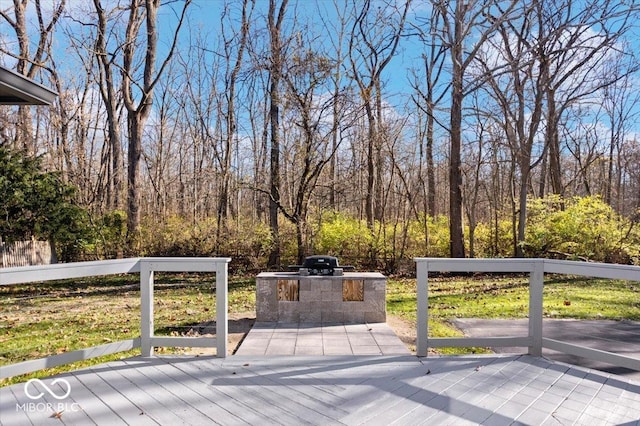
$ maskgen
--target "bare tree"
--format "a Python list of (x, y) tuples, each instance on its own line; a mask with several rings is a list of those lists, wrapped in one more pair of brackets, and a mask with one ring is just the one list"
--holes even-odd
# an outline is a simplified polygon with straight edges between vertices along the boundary
[[(225, 146), (223, 132), (225, 85), (225, 58), (217, 52), (222, 49), (212, 43), (218, 41), (212, 33), (197, 32), (193, 37), (188, 48), (179, 52), (176, 57), (180, 70), (175, 79), (177, 83), (171, 85), (178, 103), (182, 126), (186, 132), (183, 143), (178, 146), (178, 166), (180, 171), (176, 177), (180, 191), (178, 196), (179, 202), (179, 211), (188, 216), (195, 226), (200, 218), (209, 217), (208, 211), (217, 211), (219, 204), (220, 186), (219, 172), (223, 167), (225, 155), (224, 150)], [(208, 203), (215, 199), (213, 207)]]
[(288, 4), (288, 0), (282, 0), (279, 7), (277, 7), (277, 0), (269, 0), (268, 27), (270, 42), (270, 55), (269, 74), (270, 78), (269, 97), (270, 148), (270, 190), (269, 221), (273, 239), (273, 246), (269, 256), (268, 267), (275, 267), (280, 265), (280, 241), (278, 221), (278, 213), (280, 201), (280, 114), (281, 101), (280, 97), (282, 70), (285, 61), (282, 31), (282, 27)]
[[(165, 72), (165, 79), (160, 81), (154, 96), (154, 114), (148, 122), (146, 132), (149, 136), (149, 140), (146, 144), (143, 156), (143, 164), (146, 168), (146, 174), (148, 181), (142, 200), (143, 206), (149, 206), (145, 210), (149, 212), (147, 216), (155, 222), (161, 221), (178, 211), (175, 201), (179, 200), (192, 206), (197, 204), (187, 196), (194, 193), (193, 189), (188, 190), (175, 184), (179, 179), (185, 179), (189, 174), (184, 169), (181, 177), (177, 172), (184, 164), (179, 164), (182, 159), (178, 151), (186, 145), (192, 148), (197, 137), (191, 135), (189, 131), (189, 125), (197, 119), (189, 118), (189, 113), (184, 110), (181, 102), (188, 96), (184, 96), (187, 91), (182, 84), (175, 84), (176, 81), (181, 81), (178, 66), (174, 66), (175, 62)], [(194, 151), (190, 151), (190, 160), (184, 161), (191, 164), (193, 159), (199, 159), (203, 157), (201, 153)], [(183, 204), (184, 217), (189, 216), (194, 222), (195, 206), (187, 213)], [(191, 183), (199, 180), (193, 176), (201, 172), (195, 167), (191, 172)], [(200, 200), (203, 205), (205, 200)], [(193, 142), (184, 144), (188, 141)]]
[(122, 185), (123, 166), (122, 141), (120, 127), (120, 117), (118, 111), (122, 104), (122, 97), (117, 95), (118, 83), (116, 79), (117, 67), (115, 63), (116, 53), (108, 51), (108, 16), (100, 0), (94, 0), (94, 5), (97, 18), (96, 36), (94, 50), (98, 66), (99, 87), (107, 115), (109, 167), (109, 178), (107, 196), (107, 204), (109, 209), (119, 209), (123, 207), (122, 198), (123, 183)]
[[(426, 185), (426, 210), (430, 216), (434, 217), (437, 213), (434, 156), (435, 132), (435, 123), (447, 129), (436, 117), (438, 106), (442, 101), (450, 86), (439, 88), (443, 79), (444, 63), (447, 51), (446, 47), (433, 29), (439, 28), (442, 16), (435, 7), (429, 19), (422, 19), (418, 17), (416, 22), (413, 26), (419, 38), (425, 47), (425, 52), (421, 56), (421, 60), (424, 70), (424, 75), (414, 71), (414, 82), (412, 83), (415, 93), (412, 97), (415, 104), (426, 116), (426, 128), (424, 134), (424, 150), (422, 138), (420, 138), (420, 157), (425, 159), (426, 165), (427, 181), (422, 183), (423, 189)], [(422, 179), (422, 173), (419, 173), (420, 179)], [(418, 167), (423, 167), (421, 162)]]
[(598, 76), (599, 71), (609, 56), (618, 49), (617, 43), (630, 29), (634, 16), (637, 16), (637, 6), (611, 0), (582, 2), (578, 5), (575, 0), (552, 1), (548, 0), (538, 0), (532, 3), (536, 10), (538, 44), (536, 50), (536, 59), (541, 65), (542, 84), (545, 90), (546, 114), (545, 141), (549, 156), (549, 175), (552, 191), (556, 194), (565, 194), (562, 180), (561, 147), (559, 132), (563, 116), (573, 104), (593, 94), (623, 77), (622, 75)]
[(477, 93), (474, 93), (473, 98), (475, 115), (469, 115), (470, 126), (476, 126), (475, 132), (477, 140), (470, 144), (468, 148), (470, 152), (467, 156), (470, 160), (466, 162), (466, 167), (463, 167), (464, 178), (464, 193), (466, 201), (464, 207), (468, 222), (469, 238), (469, 256), (473, 258), (476, 254), (475, 249), (475, 232), (481, 217), (481, 197), (482, 190), (486, 183), (484, 177), (484, 172), (487, 168), (486, 149), (492, 145), (486, 140), (492, 137), (489, 129), (492, 125), (491, 120), (487, 120), (482, 109), (478, 106), (482, 102), (479, 98)]
[[(609, 128), (609, 133), (606, 176), (602, 181), (606, 186), (604, 190), (604, 200), (615, 207), (618, 212), (623, 213), (621, 188), (622, 182), (623, 145), (631, 131), (630, 126), (638, 116), (637, 107), (640, 103), (640, 94), (633, 89), (632, 74), (638, 67), (638, 59), (624, 54), (618, 54), (608, 60), (602, 70), (602, 74), (605, 78), (615, 80), (612, 84), (604, 87), (602, 91), (602, 106), (604, 117)], [(632, 50), (624, 49), (623, 52)]]
[[(171, 46), (166, 56), (156, 72), (158, 34), (157, 15), (160, 4), (160, 0), (131, 0), (129, 8), (129, 15), (122, 52), (123, 56), (122, 69), (122, 91), (124, 102), (127, 112), (127, 126), (129, 139), (128, 148), (128, 185), (127, 208), (127, 229), (129, 241), (133, 244), (137, 238), (141, 218), (140, 205), (140, 168), (142, 152), (142, 142), (144, 127), (151, 111), (153, 100), (153, 93), (159, 79), (174, 53), (177, 42), (179, 30), (183, 23), (190, 0), (185, 0)], [(142, 81), (135, 81), (136, 70), (137, 36), (144, 27), (146, 35), (144, 43), (145, 48)]]
[(278, 205), (283, 214), (296, 226), (296, 232), (298, 251), (298, 262), (302, 262), (308, 252), (305, 239), (305, 231), (311, 198), (320, 177), (326, 165), (330, 162), (339, 146), (331, 144), (334, 125), (329, 126), (324, 124), (328, 119), (329, 112), (341, 111), (335, 104), (340, 105), (340, 96), (331, 96), (324, 100), (319, 92), (327, 89), (326, 83), (334, 68), (334, 64), (325, 56), (308, 48), (311, 42), (307, 41), (297, 45), (297, 52), (282, 77), (287, 89), (284, 93), (287, 104), (287, 121), (293, 124), (296, 130), (293, 134), (293, 142), (287, 148), (287, 157), (293, 161), (290, 167), (291, 184), (289, 208), (280, 201)]
[[(351, 65), (352, 78), (356, 81), (367, 120), (366, 148), (366, 182), (364, 198), (366, 220), (371, 233), (375, 234), (375, 220), (382, 221), (384, 212), (383, 195), (383, 181), (382, 177), (383, 163), (382, 149), (384, 135), (382, 81), (382, 74), (396, 53), (404, 28), (411, 1), (404, 1), (398, 10), (395, 5), (387, 4), (383, 7), (373, 8), (370, 0), (365, 0), (363, 4), (354, 6), (354, 19), (349, 42), (349, 58)], [(375, 244), (372, 244), (370, 256), (372, 261), (376, 258)]]
[[(251, 218), (259, 221), (263, 221), (270, 197), (263, 192), (256, 189), (269, 180), (267, 171), (268, 163), (268, 131), (269, 111), (265, 106), (268, 102), (268, 90), (259, 90), (268, 87), (265, 76), (261, 73), (248, 73), (245, 83), (248, 124), (250, 130), (251, 174), (253, 180), (244, 182), (244, 186), (251, 189), (252, 199), (249, 210)], [(259, 69), (264, 67), (258, 65), (254, 66)], [(253, 57), (256, 52), (252, 52)], [(259, 63), (254, 57), (255, 62)]]
[[(519, 181), (514, 183), (515, 192), (513, 210), (516, 227), (514, 252), (517, 257), (524, 255), (528, 195), (532, 187), (532, 170), (540, 165), (541, 171), (539, 196), (544, 195), (545, 174), (548, 158), (553, 192), (564, 193), (560, 163), (561, 117), (566, 117), (572, 106), (610, 84), (613, 79), (596, 80), (593, 73), (601, 66), (614, 37), (612, 33), (594, 34), (589, 28), (587, 16), (594, 16), (595, 9), (581, 9), (574, 16), (570, 2), (549, 4), (537, 1), (524, 6), (522, 18), (515, 20), (503, 20), (499, 26), (499, 36), (488, 39), (488, 47), (477, 56), (476, 64), (481, 64), (481, 70), (477, 70), (477, 78), (487, 81), (493, 97), (502, 116), (496, 119), (502, 126), (518, 171)], [(588, 153), (583, 149), (586, 141), (582, 139), (573, 150), (578, 161), (575, 175), (582, 173), (595, 161), (594, 150)], [(533, 150), (544, 130), (544, 149)], [(622, 12), (620, 24), (624, 29), (627, 16)], [(612, 17), (611, 12), (605, 7), (603, 16)], [(564, 21), (570, 17), (576, 20), (574, 25)], [(534, 158), (534, 152), (542, 152), (540, 156)], [(556, 27), (565, 27), (558, 34)]]
[[(347, 2), (341, 2), (338, 0), (333, 0), (333, 8), (338, 16), (334, 23), (332, 19), (326, 19), (320, 9), (321, 2), (318, 5), (319, 17), (322, 19), (324, 28), (326, 28), (334, 55), (333, 59), (335, 63), (334, 70), (330, 77), (333, 83), (333, 97), (337, 100), (341, 92), (346, 91), (348, 82), (345, 78), (345, 55), (344, 46), (345, 40), (348, 35), (348, 14), (349, 6)], [(337, 196), (337, 186), (338, 182), (337, 173), (337, 156), (333, 155), (330, 160), (328, 174), (328, 199), (329, 207), (334, 210), (338, 209), (339, 204)], [(341, 142), (340, 121), (341, 118), (340, 109), (341, 102), (334, 101), (333, 105), (332, 120), (332, 150), (336, 151)]]
[(435, 151), (436, 141), (436, 124), (446, 131), (448, 128), (438, 116), (445, 112), (441, 105), (450, 88), (449, 82), (445, 81), (445, 61), (447, 54), (447, 49), (442, 40), (437, 34), (437, 29), (441, 27), (439, 21), (443, 18), (434, 7), (429, 18), (416, 17), (412, 25), (415, 36), (424, 44), (424, 51), (420, 56), (422, 69), (412, 70), (413, 81), (409, 84), (413, 87), (412, 101), (416, 108), (418, 121), (416, 125), (417, 131), (418, 156), (419, 160), (417, 167), (418, 190), (422, 193), (423, 207), (423, 215), (415, 213), (416, 217), (421, 223), (424, 234), (425, 248), (425, 254), (429, 252), (429, 223), (441, 210), (437, 200)]
[[(224, 24), (222, 33), (227, 67), (225, 75), (223, 90), (225, 105), (222, 115), (224, 119), (224, 145), (221, 158), (219, 160), (221, 172), (220, 192), (217, 210), (217, 242), (220, 243), (222, 236), (225, 232), (226, 222), (228, 214), (231, 171), (231, 161), (234, 148), (234, 141), (237, 137), (237, 120), (236, 107), (237, 85), (244, 57), (252, 12), (255, 5), (255, 0), (242, 0), (239, 35), (235, 30), (231, 35), (227, 35), (224, 30)], [(220, 18), (223, 23), (227, 12)], [(232, 59), (233, 51), (235, 48), (235, 55)]]
[[(516, 195), (513, 199), (513, 215), (517, 220), (517, 231), (514, 235), (514, 254), (518, 257), (524, 256), (523, 248), (527, 213), (527, 196), (530, 183), (531, 170), (540, 162), (532, 159), (534, 145), (542, 119), (544, 100), (544, 90), (542, 83), (545, 73), (537, 67), (537, 63), (531, 60), (535, 47), (530, 40), (535, 30), (533, 26), (535, 11), (527, 8), (524, 13), (520, 26), (512, 21), (500, 22), (498, 35), (476, 57), (475, 64), (480, 64), (479, 75), (486, 77), (501, 116), (495, 117), (496, 123), (501, 123), (514, 163), (519, 171), (520, 181), (513, 183)], [(499, 75), (491, 70), (506, 67)]]
[[(472, 0), (468, 2), (463, 1), (447, 2), (435, 2), (434, 6), (442, 18), (442, 29), (437, 32), (448, 49), (451, 62), (451, 97), (450, 120), (449, 197), (450, 235), (450, 256), (455, 257), (465, 257), (465, 251), (462, 221), (462, 160), (461, 156), (463, 105), (466, 95), (478, 86), (474, 84), (465, 84), (465, 78), (472, 63), (488, 38), (493, 35), (502, 22), (514, 18), (517, 0), (491, 1)], [(497, 16), (492, 15), (497, 12)]]
[[(43, 7), (40, 0), (34, 0), (34, 6), (37, 18), (37, 36), (35, 52), (31, 52), (32, 38), (33, 32), (29, 32), (26, 12), (29, 5), (29, 0), (13, 0), (13, 16), (9, 15), (11, 8), (7, 10), (0, 9), (0, 15), (10, 26), (14, 30), (18, 45), (17, 52), (4, 49), (0, 50), (4, 54), (11, 56), (17, 60), (16, 71), (20, 74), (30, 79), (34, 79), (39, 70), (48, 68), (47, 62), (51, 54), (51, 38), (55, 27), (65, 8), (66, 0), (60, 0), (51, 8), (52, 12), (47, 23)], [(32, 116), (29, 107), (20, 106), (14, 141), (14, 146), (25, 149), (32, 154), (38, 152), (33, 132)]]

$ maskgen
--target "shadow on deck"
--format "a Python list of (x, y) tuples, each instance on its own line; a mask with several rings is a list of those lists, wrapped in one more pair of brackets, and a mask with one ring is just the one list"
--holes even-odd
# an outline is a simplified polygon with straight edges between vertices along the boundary
[[(225, 359), (204, 357), (174, 357), (132, 358), (108, 363), (31, 383), (0, 388), (0, 423), (6, 425), (51, 423), (57, 411), (64, 424), (322, 424), (457, 424), (619, 424), (638, 425), (640, 421), (640, 383), (616, 376), (528, 356), (468, 356), (433, 358), (420, 358), (413, 356), (299, 356), (261, 357), (236, 355)], [(67, 398), (55, 399), (68, 391)]]

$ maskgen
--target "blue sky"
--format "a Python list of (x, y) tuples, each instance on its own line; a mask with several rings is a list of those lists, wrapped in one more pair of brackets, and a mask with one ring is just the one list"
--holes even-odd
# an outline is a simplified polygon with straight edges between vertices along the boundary
[[(413, 91), (408, 82), (410, 68), (419, 66), (419, 57), (424, 48), (417, 38), (405, 38), (401, 41), (397, 54), (382, 74), (382, 78), (385, 83), (384, 91), (385, 99), (401, 111), (409, 102), (409, 96)], [(322, 14), (329, 23), (335, 23), (337, 20), (332, 0), (290, 0), (288, 19), (296, 16), (300, 24), (306, 24), (317, 29), (322, 26), (319, 19)], [(189, 22), (192, 29), (201, 28), (201, 32), (210, 32), (213, 37), (220, 32), (220, 16), (224, 2), (220, 0), (194, 0), (190, 7)], [(159, 15), (161, 28), (174, 29), (176, 21), (176, 12), (166, 7), (161, 9)], [(265, 0), (257, 0), (256, 10), (254, 16), (258, 27), (266, 27), (266, 10), (269, 3)], [(90, 0), (68, 0), (68, 10), (75, 15), (82, 16), (79, 11), (84, 8), (92, 8)], [(414, 1), (413, 8), (409, 16), (410, 21), (417, 15), (424, 17), (428, 15), (427, 1)], [(56, 59), (58, 65), (76, 67), (65, 55), (59, 54)], [(0, 24), (0, 38), (6, 39), (4, 35), (13, 33), (3, 20)], [(168, 37), (173, 32), (169, 30), (161, 34), (160, 46), (167, 46), (169, 42)], [(189, 43), (189, 27), (182, 29), (182, 43)], [(12, 6), (11, 0), (0, 0), (0, 7), (4, 10)], [(35, 30), (36, 16), (31, 9), (28, 18)], [(74, 26), (80, 28), (78, 24), (66, 19), (63, 23), (73, 30)], [(9, 58), (3, 58), (2, 62), (11, 67), (15, 61)], [(43, 6), (56, 4), (57, 0), (43, 0)], [(235, 14), (238, 15), (239, 0), (231, 3), (235, 8)], [(55, 38), (58, 43), (63, 42), (67, 36), (60, 35)], [(105, 4), (113, 4), (118, 0), (104, 0)], [(58, 52), (62, 51), (66, 46), (58, 45)], [(639, 47), (640, 43), (631, 43), (632, 47)], [(15, 37), (8, 37), (15, 45)], [(634, 127), (640, 127), (637, 123)]]

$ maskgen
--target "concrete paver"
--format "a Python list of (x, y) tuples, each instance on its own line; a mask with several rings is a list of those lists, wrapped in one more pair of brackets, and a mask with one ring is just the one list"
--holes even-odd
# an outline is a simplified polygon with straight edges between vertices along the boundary
[(269, 322), (256, 322), (234, 355), (258, 355), (263, 356), (292, 355), (412, 355), (409, 350), (386, 323), (360, 324), (338, 323), (291, 323)]

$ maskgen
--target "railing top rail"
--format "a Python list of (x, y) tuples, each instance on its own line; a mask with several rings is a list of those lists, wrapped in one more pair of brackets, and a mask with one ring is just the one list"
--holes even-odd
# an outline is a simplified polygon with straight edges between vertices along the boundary
[(216, 272), (218, 265), (228, 264), (231, 260), (230, 258), (204, 258), (155, 257), (151, 258), (134, 258), (81, 262), (64, 263), (47, 265), (4, 268), (0, 268), (0, 285), (7, 285), (75, 278), (126, 273), (139, 273), (141, 262), (150, 263), (156, 271), (165, 271)]
[(5, 285), (54, 280), (125, 273), (135, 273), (140, 271), (139, 262), (140, 258), (129, 258), (127, 259), (120, 259), (96, 261), (65, 263), (46, 265), (4, 268), (0, 269), (0, 285)]
[(143, 261), (158, 262), (173, 262), (178, 261), (185, 262), (185, 261), (197, 263), (228, 263), (232, 260), (230, 257), (145, 257), (138, 259)]
[(428, 258), (413, 258), (417, 264), (427, 264), (429, 271), (444, 272), (532, 272), (537, 264), (541, 263), (542, 259), (519, 259), (515, 258), (501, 259), (492, 259), (486, 258), (480, 259), (476, 258), (472, 259), (464, 258)]
[(570, 261), (562, 260), (544, 260), (544, 270), (548, 273), (554, 273), (574, 275), (580, 275), (592, 277), (640, 281), (640, 266), (591, 262)]
[(228, 264), (231, 260), (230, 258), (196, 258), (155, 257), (151, 258), (144, 258), (140, 259), (141, 266), (143, 264), (151, 270), (155, 271), (174, 272), (217, 272), (219, 266)]

